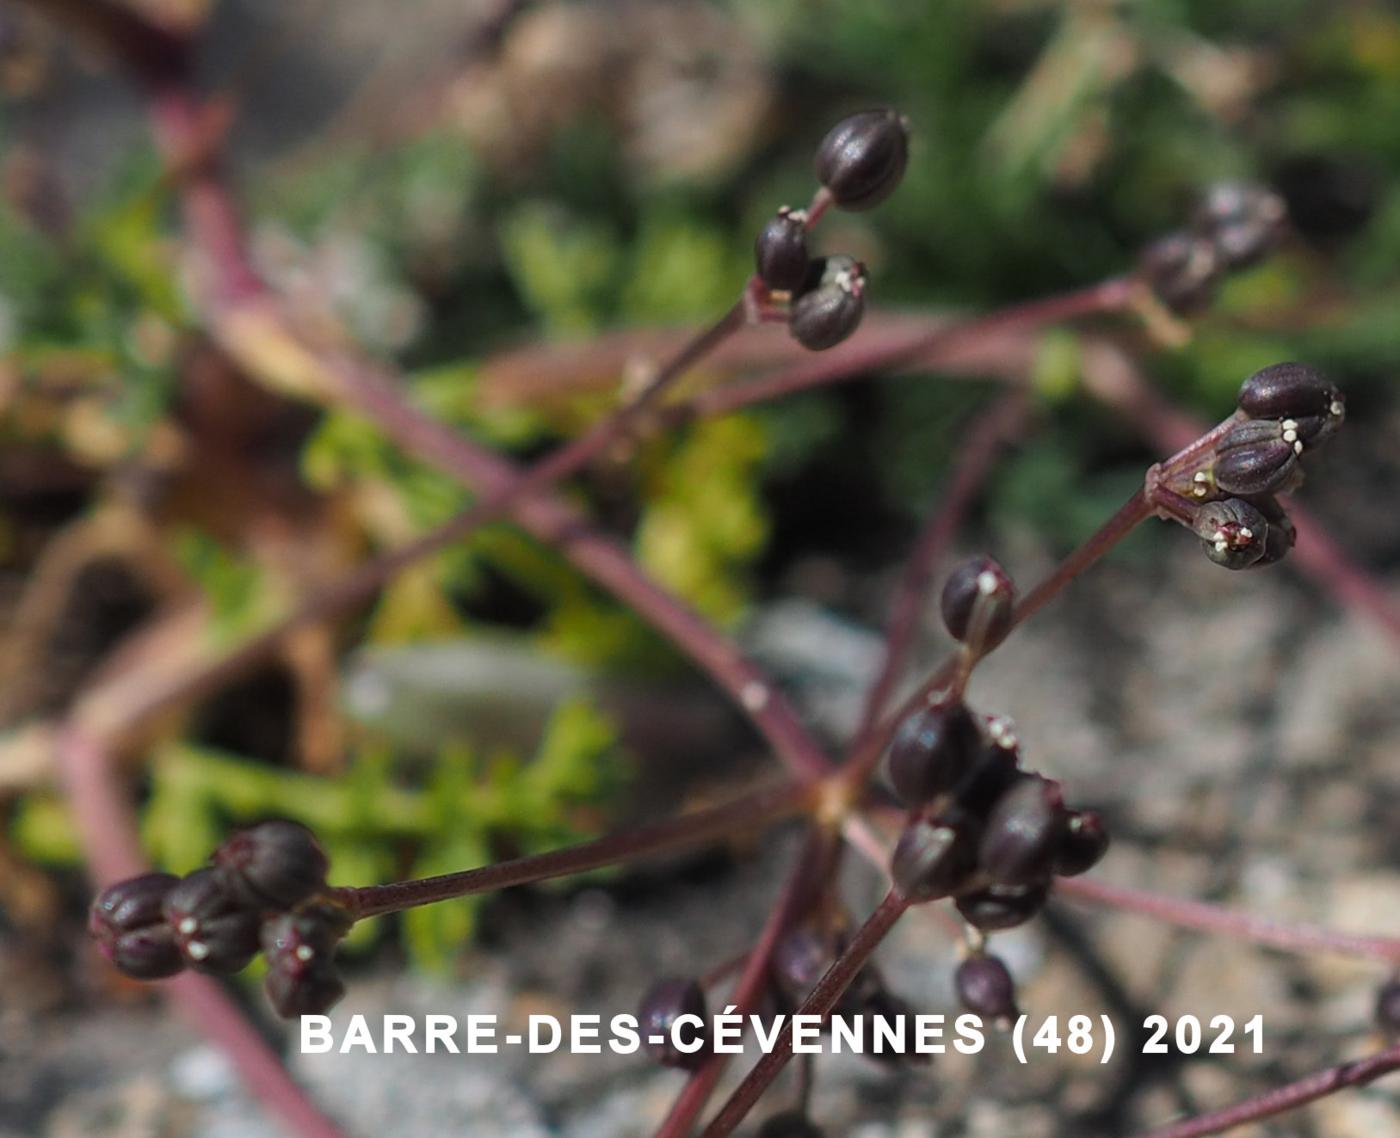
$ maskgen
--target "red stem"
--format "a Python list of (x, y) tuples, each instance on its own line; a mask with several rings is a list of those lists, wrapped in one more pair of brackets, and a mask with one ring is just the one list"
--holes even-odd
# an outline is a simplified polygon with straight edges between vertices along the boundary
[[(1012, 630), (1028, 619), (1121, 540), (1152, 513), (1143, 491), (1139, 490), (1097, 531), (1068, 556), (1053, 572), (1020, 600), (1014, 612)], [(955, 653), (946, 659), (896, 711), (854, 744), (843, 770), (843, 780), (850, 795), (858, 795), (900, 723), (955, 677), (962, 655)]]
[[(846, 949), (834, 962), (818, 982), (795, 1014), (806, 1016), (827, 1016), (881, 942), (908, 907), (908, 902), (892, 889), (854, 935)], [(791, 1021), (771, 1049), (760, 1059), (702, 1133), (702, 1138), (724, 1138), (745, 1118), (757, 1100), (793, 1057)]]
[[(281, 1061), (212, 978), (188, 971), (174, 978), (160, 990), (172, 1007), (204, 1036), (222, 1047), (255, 1097), (303, 1138), (345, 1138), (344, 1132), (319, 1111), (289, 1075)], [(150, 869), (136, 841), (135, 819), (113, 776), (110, 754), (100, 740), (70, 727), (61, 734), (58, 749), (58, 768), (84, 849), (89, 872), (98, 886), (145, 872)]]
[(297, 630), (326, 620), (366, 600), (401, 570), (469, 536), (475, 529), (503, 515), (527, 495), (538, 492), (580, 470), (624, 436), (650, 406), (696, 362), (743, 325), (743, 302), (735, 304), (720, 320), (684, 345), (635, 399), (532, 466), (518, 478), (437, 529), (356, 568), (331, 583), (274, 626), (254, 636), (201, 669), (165, 676), (165, 686), (148, 690), (143, 699), (122, 709), (120, 720), (123, 730), (131, 730), (156, 712), (215, 690), (255, 666)]
[(1137, 1138), (1203, 1138), (1295, 1109), (1343, 1089), (1365, 1085), (1400, 1068), (1400, 1043), (1376, 1054), (1322, 1070), (1289, 1084), (1272, 1089), (1227, 1107), (1187, 1119), (1141, 1134)]
[(1127, 278), (1113, 278), (1080, 290), (1013, 305), (982, 316), (886, 340), (856, 339), (764, 377), (703, 392), (689, 401), (668, 408), (667, 417), (682, 420), (693, 417), (711, 417), (872, 372), (909, 365), (932, 353), (945, 354), (953, 349), (1007, 329), (1037, 327), (1124, 309), (1132, 295), (1132, 282)]
[(810, 808), (816, 797), (816, 787), (790, 783), (756, 792), (725, 804), (641, 826), (567, 848), (434, 877), (363, 887), (345, 887), (335, 892), (357, 920), (455, 898), (556, 878), (709, 842)]
[(1223, 934), (1268, 947), (1296, 953), (1320, 951), (1362, 957), (1400, 965), (1400, 939), (1347, 933), (1314, 924), (1280, 922), (1196, 900), (1176, 898), (1107, 883), (1093, 878), (1057, 878), (1055, 890), (1057, 896), (1142, 914), (1170, 924), (1206, 932)]
[(1019, 600), (1014, 611), (1013, 628), (1023, 623), (1037, 612), (1077, 576), (1084, 572), (1140, 524), (1152, 517), (1152, 509), (1143, 491), (1139, 490), (1092, 536), (1067, 557), (1050, 576), (1040, 582)]
[(879, 673), (868, 692), (854, 747), (875, 727), (906, 664), (916, 637), (936, 566), (945, 558), (972, 498), (986, 481), (1003, 444), (1021, 430), (1027, 410), (1025, 393), (1017, 391), (1000, 398), (975, 424), (957, 461), (952, 484), (923, 527), (901, 577), (885, 631), (885, 653)]
[[(829, 879), (837, 851), (829, 829), (818, 824), (809, 830), (803, 848), (778, 900), (770, 912), (758, 939), (747, 957), (744, 969), (728, 1002), (734, 1006), (734, 1014), (745, 1017), (757, 1007), (769, 982), (771, 958), (782, 935), (795, 925), (811, 902), (813, 889)], [(711, 1096), (728, 1063), (729, 1055), (717, 1052), (690, 1078), (653, 1138), (685, 1138)]]
[[(188, 172), (184, 200), (189, 233), (216, 277), (203, 290), (213, 332), (235, 359), (248, 347), (242, 340), (251, 322), (335, 388), (327, 394), (358, 410), (408, 452), (476, 488), (485, 498), (508, 498), (525, 477), (514, 464), (419, 411), (404, 399), (394, 376), (360, 359), (306, 344), (287, 323), (245, 260), (236, 210), (208, 162)], [(559, 548), (576, 565), (667, 636), (747, 712), (780, 759), (800, 778), (812, 781), (828, 772), (832, 766), (771, 680), (701, 616), (650, 579), (618, 544), (592, 530), (581, 515), (551, 495), (524, 492), (512, 511), (532, 535)], [(197, 126), (198, 111), (185, 91), (163, 90), (154, 104), (158, 133), (168, 158), (177, 161)], [(149, 705), (129, 712), (128, 723), (154, 709)]]

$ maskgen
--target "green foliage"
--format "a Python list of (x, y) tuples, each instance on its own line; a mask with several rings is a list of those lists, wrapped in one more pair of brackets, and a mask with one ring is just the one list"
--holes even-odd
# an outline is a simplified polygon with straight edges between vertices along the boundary
[(259, 617), (266, 615), (270, 607), (264, 578), (256, 565), (235, 555), (203, 531), (186, 528), (177, 533), (172, 543), (172, 552), (186, 573), (200, 585), (212, 612), (214, 637), (219, 642), (230, 643), (253, 628)]
[[(444, 746), (425, 776), (416, 778), (384, 747), (368, 742), (357, 751), (344, 777), (330, 779), (271, 767), (255, 760), (185, 743), (166, 745), (150, 763), (150, 793), (140, 821), (143, 844), (158, 867), (182, 874), (202, 865), (230, 828), (268, 817), (291, 818), (312, 827), (328, 850), (334, 885), (366, 885), (389, 879), (402, 869), (397, 850), (415, 851), (407, 867), (415, 877), (455, 871), (490, 862), (501, 838), (525, 853), (542, 852), (586, 838), (597, 828), (599, 804), (613, 800), (625, 780), (626, 764), (614, 725), (585, 699), (561, 702), (548, 720), (531, 758), (504, 753), (483, 757), (461, 743)], [(471, 934), (482, 898), (466, 898), (409, 912), (403, 922), (405, 945), (417, 966), (441, 969), (449, 964)], [(26, 857), (44, 863), (73, 864), (80, 852), (68, 811), (56, 794), (27, 795), (10, 826), (9, 835)], [(358, 927), (348, 946), (367, 947), (373, 931), (366, 925)]]
[[(529, 406), (484, 405), (480, 365), (496, 347), (639, 325), (702, 323), (726, 309), (750, 272), (754, 229), (780, 204), (806, 200), (814, 145), (838, 114), (877, 102), (898, 105), (915, 127), (907, 181), (871, 215), (832, 215), (814, 239), (821, 253), (850, 247), (871, 262), (873, 305), (975, 311), (1085, 284), (1126, 268), (1143, 241), (1182, 222), (1197, 188), (1219, 176), (1275, 177), (1295, 163), (1322, 163), (1363, 203), (1349, 229), (1305, 233), (1288, 254), (1233, 280), (1184, 347), (1140, 350), (1150, 379), (1203, 417), (1228, 410), (1242, 376), (1273, 359), (1306, 358), (1383, 393), (1400, 364), (1400, 178), (1400, 20), (1383, 0), (1157, 0), (1135, 3), (844, 0), (731, 0), (724, 6), (764, 50), (776, 89), (767, 138), (725, 183), (638, 190), (622, 175), (620, 122), (596, 106), (578, 112), (518, 168), (497, 168), (448, 125), (373, 144), (329, 134), (304, 153), (249, 167), (241, 183), (260, 250), (281, 250), (355, 339), (404, 366), (415, 401), (446, 424), (529, 460), (608, 407), (623, 383)], [(313, 824), (333, 851), (339, 881), (461, 869), (502, 849), (541, 850), (594, 830), (621, 777), (612, 727), (584, 703), (562, 703), (530, 760), (494, 752), (483, 727), (444, 747), (426, 772), (392, 745), (358, 743), (344, 776), (319, 778), (177, 742), (153, 755), (142, 832), (164, 866), (189, 869), (232, 823), (280, 812)], [(82, 470), (118, 470), (171, 415), (182, 339), (190, 330), (168, 185), (147, 149), (97, 177), (60, 240), (47, 236), (12, 195), (0, 196), (0, 445), (44, 448)], [(753, 603), (753, 565), (780, 524), (764, 494), (765, 480), (816, 468), (868, 471), (872, 514), (922, 515), (947, 481), (950, 460), (991, 386), (979, 378), (915, 375), (807, 397), (637, 444), (629, 478), (580, 479), (566, 490), (585, 511), (602, 503), (647, 570), (713, 619), (731, 622)], [(678, 658), (641, 621), (512, 524), (499, 523), (395, 580), (358, 636), (369, 645), (488, 639), (492, 591), (503, 581), (539, 610), (520, 641), (586, 672), (675, 670)], [(1119, 423), (1085, 411), (1078, 332), (1058, 331), (1039, 343), (1032, 375), (1040, 398), (1040, 434), (1010, 457), (991, 486), (985, 516), (1000, 531), (1031, 531), (1059, 550), (1084, 536), (1136, 486), (1151, 450), (1130, 453)], [(454, 481), (392, 447), (372, 422), (333, 410), (322, 416), (300, 454), (305, 487), (347, 507), (354, 540), (383, 549), (440, 525), (472, 501)], [(169, 550), (210, 602), (221, 644), (255, 631), (285, 602), (265, 565), (197, 530), (175, 527)], [(78, 848), (58, 797), (35, 790), (10, 806), (10, 836), (35, 860), (71, 863)], [(470, 901), (410, 913), (402, 926), (415, 961), (441, 967), (470, 933), (478, 906)], [(0, 507), (0, 553), (7, 565), (35, 543), (7, 497)]]
[(561, 208), (540, 201), (522, 204), (501, 220), (500, 239), (507, 267), (525, 303), (547, 332), (580, 334), (596, 330), (599, 310), (615, 286), (618, 269), (617, 240), (605, 225), (574, 218)]
[(635, 543), (639, 559), (649, 571), (707, 615), (726, 623), (739, 615), (745, 599), (741, 571), (762, 547), (767, 532), (755, 478), (767, 448), (761, 425), (752, 418), (737, 416), (699, 424), (674, 449), (647, 496), (648, 505), (638, 527)]

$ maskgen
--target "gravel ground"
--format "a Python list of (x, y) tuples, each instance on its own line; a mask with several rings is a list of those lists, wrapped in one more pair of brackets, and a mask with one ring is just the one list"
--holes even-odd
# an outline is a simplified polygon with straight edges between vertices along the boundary
[[(1237, 904), (1268, 915), (1400, 936), (1400, 882), (1392, 872), (1400, 749), (1400, 674), (1392, 644), (1362, 620), (1339, 613), (1290, 573), (1225, 574), (1197, 558), (1186, 542), (1164, 542), (1165, 562), (1146, 575), (1108, 564), (990, 662), (973, 687), (974, 705), (1016, 717), (1028, 764), (1066, 780), (1070, 802), (1105, 810), (1116, 844), (1098, 873), (1104, 880)], [(1087, 1057), (1036, 1055), (1023, 1067), (997, 1034), (979, 1056), (945, 1055), (928, 1070), (892, 1071), (864, 1060), (829, 1055), (818, 1063), (814, 1109), (832, 1133), (891, 1138), (1125, 1134), (1183, 1111), (1204, 1109), (1376, 1047), (1368, 1016), (1381, 969), (1336, 957), (1295, 958), (1063, 901), (1032, 925), (994, 939), (1020, 981), (1022, 1006), (1034, 1015), (1109, 1014), (1121, 1041), (1106, 1067)], [(352, 1014), (496, 1013), (506, 1032), (533, 1012), (610, 1014), (631, 1009), (649, 977), (705, 969), (736, 954), (760, 923), (792, 850), (792, 834), (777, 834), (760, 848), (569, 895), (508, 898), (491, 913), (489, 945), (469, 951), (452, 983), (380, 971), (359, 975), (333, 1018), (341, 1030)], [(239, 1090), (222, 1059), (179, 1022), (143, 1001), (123, 1005), (106, 995), (78, 1007), (60, 993), (47, 1006), (16, 1000), (0, 1018), (0, 1136), (253, 1138), (280, 1133)], [(291, 1068), (353, 1133), (400, 1138), (446, 1133), (624, 1138), (649, 1134), (680, 1082), (632, 1057), (571, 1055), (299, 1055), (292, 1046)], [(954, 1012), (949, 983), (957, 952), (938, 923), (917, 912), (904, 920), (878, 957), (890, 986), (925, 1012)], [(1262, 1055), (1141, 1057), (1137, 1027), (1150, 1014), (1265, 1018)], [(1397, 1088), (1386, 1084), (1336, 1097), (1261, 1133), (1378, 1137), (1398, 1132)], [(846, 878), (852, 910), (867, 908), (879, 894), (874, 875), (856, 863)], [(5, 957), (5, 991), (22, 983), (18, 948)]]
[[(1030, 765), (1065, 780), (1071, 802), (1104, 810), (1116, 843), (1098, 874), (1108, 881), (1239, 905), (1269, 916), (1400, 936), (1400, 668), (1394, 644), (1360, 617), (1344, 615), (1290, 570), (1230, 575), (1206, 563), (1179, 534), (1143, 572), (1116, 563), (1101, 567), (988, 663), (972, 690), (975, 705), (1016, 718)], [(1034, 1015), (1109, 1014), (1121, 1041), (1110, 1064), (1060, 1053), (1019, 1064), (1001, 1036), (976, 1057), (948, 1054), (927, 1070), (892, 1071), (861, 1060), (830, 1056), (818, 1063), (813, 1112), (830, 1134), (861, 1138), (1020, 1138), (1127, 1135), (1183, 1112), (1207, 1109), (1375, 1048), (1369, 1013), (1381, 968), (1335, 957), (1296, 958), (1059, 901), (1039, 921), (994, 940), (1020, 980), (1022, 1006)], [(710, 968), (746, 947), (777, 889), (793, 842), (787, 834), (676, 874), (542, 898), (511, 897), (491, 912), (489, 944), (466, 952), (455, 980), (405, 976), (387, 965), (356, 977), (335, 1021), (355, 1015), (494, 1012), (508, 1027), (532, 1014), (629, 1011), (652, 976)], [(221, 1057), (138, 988), (113, 989), (107, 973), (65, 953), (82, 935), (65, 927), (49, 946), (0, 941), (0, 1138), (262, 1138), (283, 1133), (244, 1094)], [(681, 1083), (677, 1075), (619, 1056), (300, 1055), (290, 1048), (291, 1068), (354, 1138), (416, 1138), (461, 1133), (477, 1138), (626, 1138), (649, 1134)], [(868, 666), (869, 637), (854, 628), (838, 634), (809, 610), (783, 610), (754, 639), (764, 653), (782, 657), (784, 643), (830, 645), (834, 665), (804, 691), (812, 720), (837, 733), (857, 706), (841, 676)], [(937, 923), (915, 912), (899, 926), (878, 957), (890, 986), (926, 1012), (950, 1012), (956, 949)], [(1265, 1017), (1262, 1055), (1141, 1057), (1134, 1030), (1148, 1014)], [(1381, 1138), (1400, 1134), (1400, 1079), (1335, 1097), (1256, 1132), (1270, 1135)], [(1383, 461), (1334, 466), (1307, 488), (1320, 516), (1341, 519), (1364, 473), (1370, 501), (1395, 502), (1394, 420), (1351, 442)], [(53, 144), (87, 163), (129, 147), (142, 131), (132, 100), (97, 79), (73, 94), (95, 110)], [(295, 104), (273, 83), (248, 82), (249, 119), (296, 138), (322, 124), (338, 107)], [(1345, 547), (1394, 562), (1396, 511), (1337, 535)], [(305, 36), (292, 44), (336, 88), (356, 58)], [(347, 6), (338, 34), (381, 33), (388, 0)], [(846, 882), (853, 911), (864, 911), (879, 894), (872, 874), (853, 865)], [(1018, 580), (1033, 579), (1046, 563), (1030, 545), (1007, 559)], [(278, 5), (233, 5), (234, 19), (255, 25)], [(283, 137), (258, 137), (251, 148), (276, 151)], [(772, 1097), (774, 1107), (791, 1101), (788, 1081)], [(930, 613), (929, 663), (938, 648)]]

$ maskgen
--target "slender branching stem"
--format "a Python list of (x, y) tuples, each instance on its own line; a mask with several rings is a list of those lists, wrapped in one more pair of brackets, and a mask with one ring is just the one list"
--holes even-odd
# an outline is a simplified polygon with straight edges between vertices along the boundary
[[(161, 989), (175, 1011), (212, 1041), (224, 1049), (249, 1088), (271, 1113), (283, 1119), (301, 1138), (346, 1138), (342, 1130), (317, 1109), (216, 979), (188, 971), (172, 979)], [(70, 727), (59, 735), (58, 772), (75, 818), (90, 874), (99, 885), (146, 872), (149, 867), (138, 845), (133, 812), (121, 793), (112, 766), (113, 755), (102, 739)]]
[(721, 837), (739, 834), (814, 807), (820, 787), (815, 784), (786, 783), (752, 793), (735, 801), (648, 824), (562, 849), (427, 878), (363, 887), (347, 887), (335, 890), (335, 898), (357, 920), (442, 901), (566, 876), (707, 843)]
[(974, 425), (957, 460), (950, 485), (920, 531), (900, 579), (885, 630), (885, 649), (879, 672), (870, 686), (855, 739), (861, 740), (878, 722), (908, 661), (918, 631), (938, 564), (946, 557), (971, 500), (984, 484), (1004, 444), (1019, 432), (1025, 420), (1027, 407), (1024, 392), (1014, 391), (1000, 398)]
[(877, 340), (857, 337), (842, 345), (760, 378), (713, 389), (667, 407), (664, 417), (669, 423), (713, 417), (874, 372), (900, 367), (956, 351), (998, 333), (1042, 327), (1095, 315), (1125, 310), (1130, 292), (1128, 278), (1112, 278), (1086, 288), (1006, 307), (988, 314), (954, 321), (935, 328)]
[(1060, 878), (1056, 884), (1056, 896), (1141, 914), (1167, 923), (1200, 931), (1224, 935), (1243, 941), (1292, 953), (1326, 952), (1361, 957), (1400, 966), (1400, 939), (1347, 933), (1316, 924), (1283, 922), (1196, 900), (1177, 898), (1107, 883), (1092, 877)]
[(577, 472), (617, 443), (679, 378), (718, 345), (744, 325), (743, 302), (738, 302), (716, 323), (693, 338), (661, 367), (637, 397), (528, 469), (517, 479), (508, 483), (439, 528), (354, 569), (314, 593), (302, 605), (272, 626), (208, 662), (203, 668), (164, 675), (164, 685), (146, 690), (142, 699), (117, 710), (114, 720), (131, 731), (152, 715), (214, 691), (257, 665), (301, 629), (330, 619), (367, 600), (396, 575), (425, 558), (469, 537), (477, 528), (501, 517), (527, 496), (544, 490)]
[[(770, 981), (770, 965), (773, 954), (782, 936), (797, 923), (812, 903), (814, 893), (827, 886), (835, 866), (838, 850), (830, 828), (818, 823), (809, 827), (802, 849), (777, 901), (768, 915), (758, 939), (748, 954), (744, 969), (726, 1005), (733, 1006), (733, 1014), (745, 1017), (757, 1008)], [(729, 1055), (716, 1053), (690, 1078), (655, 1134), (654, 1138), (682, 1138), (689, 1133), (709, 1100), (728, 1063)]]
[[(1105, 524), (1075, 550), (1049, 575), (1019, 600), (1013, 615), (1012, 629), (1028, 619), (1153, 513), (1143, 490), (1133, 494)], [(961, 655), (955, 652), (945, 660), (896, 711), (854, 744), (843, 768), (843, 781), (853, 801), (870, 776), (899, 724), (917, 709), (946, 692), (958, 673)]]
[[(184, 188), (187, 230), (213, 276), (201, 295), (214, 338), (252, 375), (282, 390), (347, 407), (370, 419), (401, 448), (489, 497), (509, 495), (524, 476), (513, 463), (486, 446), (436, 421), (407, 400), (397, 376), (359, 357), (312, 341), (296, 326), (247, 267), (238, 220), (227, 191), (207, 166), (190, 173)], [(533, 536), (550, 544), (664, 635), (731, 696), (794, 773), (808, 780), (822, 777), (832, 765), (767, 675), (742, 655), (735, 644), (689, 606), (651, 579), (622, 546), (592, 529), (577, 511), (544, 491), (524, 494), (510, 512)], [(176, 158), (199, 116), (187, 94), (178, 90), (163, 93), (155, 106), (158, 135), (168, 156)]]
[(1400, 1070), (1400, 1043), (1370, 1056), (1346, 1062), (1324, 1069), (1291, 1083), (1271, 1089), (1226, 1107), (1189, 1118), (1140, 1134), (1136, 1138), (1200, 1138), (1221, 1133), (1295, 1109), (1342, 1090), (1366, 1085), (1385, 1075)]
[(1123, 504), (1096, 532), (1065, 559), (1052, 574), (1040, 582), (1019, 600), (1014, 611), (1013, 628), (1025, 622), (1062, 591), (1064, 587), (1089, 568), (1140, 524), (1152, 517), (1152, 509), (1143, 491), (1138, 491)]
[[(878, 946), (908, 908), (908, 902), (892, 889), (853, 936), (845, 951), (837, 958), (811, 991), (795, 1014), (801, 1016), (827, 1016)], [(764, 1054), (702, 1133), (702, 1138), (724, 1138), (742, 1121), (757, 1100), (793, 1057), (793, 1035), (790, 1020), (768, 1053)]]

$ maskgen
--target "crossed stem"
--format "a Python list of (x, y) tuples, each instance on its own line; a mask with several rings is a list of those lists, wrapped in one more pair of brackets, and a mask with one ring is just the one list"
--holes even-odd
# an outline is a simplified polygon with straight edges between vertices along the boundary
[[(739, 327), (752, 306), (744, 301), (679, 353), (634, 403), (526, 472), (425, 417), (404, 401), (391, 376), (336, 348), (310, 343), (284, 318), (247, 262), (238, 220), (204, 133), (203, 109), (187, 90), (190, 40), (102, 0), (29, 0), (98, 39), (152, 91), (152, 120), (170, 166), (178, 175), (187, 228), (207, 262), (204, 301), (215, 338), (251, 372), (285, 391), (358, 408), (410, 451), (480, 488), (482, 501), (447, 528), (354, 575), (284, 624), (182, 685), (116, 718), (127, 728), (159, 708), (218, 682), (276, 642), (289, 628), (325, 617), (369, 594), (389, 574), (494, 518), (510, 512), (539, 537), (554, 544), (668, 635), (747, 711), (799, 781), (712, 811), (704, 811), (551, 854), (420, 881), (341, 892), (360, 916), (567, 873), (697, 842), (804, 810), (814, 814), (817, 834), (833, 832), (847, 817), (899, 717), (879, 718), (907, 646), (893, 641), (848, 762), (838, 774), (767, 678), (695, 614), (644, 577), (624, 553), (545, 492), (615, 442), (683, 371)], [(892, 345), (861, 345), (754, 382), (711, 391), (667, 413), (668, 421), (730, 410), (869, 370), (916, 362), (933, 351), (952, 352), (1006, 326), (1043, 324), (1129, 307), (1136, 282), (1118, 277), (1089, 289), (1018, 307)], [(1221, 916), (1211, 906), (1165, 899), (1084, 882), (1065, 891), (1199, 928), (1225, 931), (1279, 947), (1341, 949), (1395, 960), (1395, 946), (1381, 938), (1358, 938)], [(1156, 1132), (1153, 1138), (1193, 1138), (1284, 1110), (1346, 1086), (1360, 1085), (1400, 1066), (1400, 1051), (1393, 1049)], [(1165, 479), (1134, 495), (1104, 528), (1020, 602), (1016, 623), (1029, 617), (1141, 521), (1156, 511), (1183, 521), (1182, 503), (1159, 493)], [(905, 910), (907, 902), (891, 891), (804, 1002), (799, 1014), (825, 1015)], [(127, 820), (113, 810), (103, 747), (74, 730), (64, 736), (74, 797), (124, 826)], [(707, 1138), (728, 1134), (791, 1057), (790, 1029), (779, 1048), (757, 1064), (706, 1130)], [(795, 916), (802, 889), (790, 884), (747, 963), (736, 997), (742, 1007), (755, 1001), (775, 939)], [(261, 1085), (305, 1133), (339, 1134), (291, 1090), (284, 1073)], [(661, 1133), (678, 1138), (698, 1113), (719, 1074), (714, 1063), (691, 1082)], [(927, 588), (932, 565), (947, 540), (937, 523), (926, 533), (901, 605), (911, 608)], [(256, 1084), (255, 1044), (225, 1030), (226, 1039)], [(904, 710), (949, 681), (956, 659), (934, 673)], [(226, 1007), (204, 1001), (209, 1020), (228, 1027)], [(811, 857), (803, 856), (792, 880), (807, 888)], [(132, 855), (113, 843), (102, 856), (113, 864)]]

